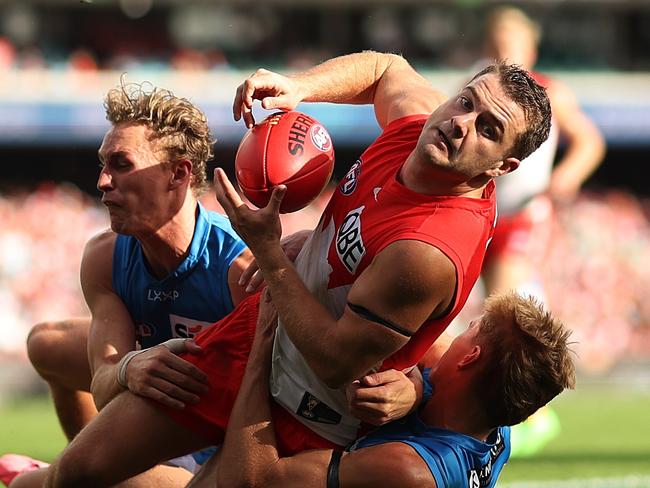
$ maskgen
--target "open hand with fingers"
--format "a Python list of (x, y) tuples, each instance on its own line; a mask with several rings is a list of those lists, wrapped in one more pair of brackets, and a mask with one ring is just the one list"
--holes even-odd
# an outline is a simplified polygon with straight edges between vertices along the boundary
[(274, 188), (269, 202), (267, 206), (258, 210), (252, 209), (242, 200), (222, 169), (217, 168), (214, 174), (216, 197), (226, 213), (234, 229), (245, 242), (258, 261), (263, 253), (271, 249), (281, 249), (280, 244), (282, 229), (279, 214), (280, 206), (286, 190), (286, 186), (280, 185)]
[(297, 84), (287, 77), (264, 69), (258, 69), (237, 88), (233, 106), (233, 117), (237, 122), (243, 117), (246, 127), (251, 128), (255, 123), (252, 113), (252, 109), (254, 100), (260, 100), (263, 108), (269, 110), (276, 109), (286, 111), (294, 109), (302, 99)]
[(202, 350), (192, 339), (173, 339), (165, 343), (140, 351), (131, 352), (132, 356), (124, 366), (123, 379), (126, 387), (135, 394), (155, 400), (171, 408), (182, 409), (185, 405), (198, 403), (202, 394), (208, 392), (208, 379), (207, 375), (191, 363), (181, 358), (177, 354), (185, 352), (198, 355)]

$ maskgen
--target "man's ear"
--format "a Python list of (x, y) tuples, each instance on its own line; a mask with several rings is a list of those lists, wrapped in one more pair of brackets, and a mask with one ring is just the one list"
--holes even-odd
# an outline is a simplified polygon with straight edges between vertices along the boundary
[(481, 354), (481, 349), (480, 345), (475, 345), (470, 352), (464, 355), (460, 360), (458, 364), (458, 368), (463, 368), (471, 365), (475, 363), (479, 358)]
[(493, 168), (485, 172), (492, 177), (497, 177), (513, 171), (517, 169), (521, 163), (519, 159), (512, 157), (507, 158), (499, 163)]
[(189, 159), (179, 159), (174, 162), (172, 166), (172, 175), (170, 181), (170, 188), (176, 188), (181, 185), (186, 183), (188, 184), (191, 177), (193, 164)]

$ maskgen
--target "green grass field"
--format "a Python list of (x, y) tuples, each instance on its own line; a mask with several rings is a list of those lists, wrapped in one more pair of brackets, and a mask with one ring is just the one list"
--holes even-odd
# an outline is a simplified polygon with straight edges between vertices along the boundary
[[(637, 391), (621, 388), (590, 386), (581, 386), (577, 391), (564, 393), (553, 405), (562, 423), (562, 433), (533, 458), (511, 460), (501, 476), (500, 485), (530, 488), (537, 486), (579, 486), (620, 488), (625, 487), (650, 487), (650, 391)], [(0, 408), (0, 454), (7, 452), (20, 452), (45, 460), (51, 460), (65, 444), (48, 398), (40, 397), (15, 401)], [(593, 478), (615, 479), (604, 484), (573, 484), (547, 483), (550, 480), (588, 479)], [(545, 481), (545, 484), (521, 483), (525, 481)]]

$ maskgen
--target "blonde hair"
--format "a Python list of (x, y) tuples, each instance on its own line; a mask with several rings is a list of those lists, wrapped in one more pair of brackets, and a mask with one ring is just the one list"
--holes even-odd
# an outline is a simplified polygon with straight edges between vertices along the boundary
[(186, 99), (177, 97), (169, 90), (157, 88), (147, 82), (141, 84), (127, 83), (122, 79), (119, 87), (109, 90), (104, 101), (106, 117), (113, 125), (130, 122), (146, 125), (152, 129), (154, 138), (162, 141), (171, 161), (186, 158), (192, 162), (192, 173), (190, 186), (197, 197), (207, 189), (206, 164), (213, 156), (213, 147), (214, 141), (211, 136), (207, 119), (204, 113)]
[(477, 388), (488, 413), (490, 423), (494, 426), (513, 425), (523, 421), (565, 389), (575, 387), (575, 368), (568, 342), (570, 331), (547, 311), (533, 297), (525, 297), (512, 292), (488, 298), (477, 339), (487, 352), (488, 363), (482, 372), (482, 377), (477, 382)]

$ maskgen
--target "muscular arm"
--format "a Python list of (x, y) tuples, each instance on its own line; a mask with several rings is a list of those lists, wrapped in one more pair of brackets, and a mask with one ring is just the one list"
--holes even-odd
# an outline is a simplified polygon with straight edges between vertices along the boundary
[[(315, 450), (301, 453), (292, 457), (280, 458), (277, 449), (269, 403), (268, 379), (270, 371), (273, 329), (267, 325), (274, 318), (269, 303), (262, 303), (258, 327), (244, 377), (229, 422), (217, 470), (217, 487), (247, 487), (286, 488), (310, 486), (326, 486), (327, 470), (331, 456), (331, 450)], [(396, 443), (390, 443), (361, 450), (344, 456), (341, 462), (339, 476), (341, 488), (386, 487), (411, 487), (436, 486), (424, 461), (407, 445)]]
[(279, 208), (286, 188), (274, 189), (269, 205), (261, 210), (252, 210), (244, 204), (222, 169), (217, 169), (215, 173), (217, 198), (229, 217), (233, 226), (247, 243), (254, 255), (273, 298), (275, 306), (289, 336), (318, 377), (332, 388), (341, 387), (362, 376), (409, 341), (408, 335), (414, 332), (428, 319), (443, 314), (453, 298), (456, 285), (455, 268), (450, 259), (435, 247), (419, 241), (405, 240), (392, 243), (380, 252), (354, 283), (348, 295), (349, 302), (368, 310), (385, 320), (395, 324), (406, 333), (396, 331), (346, 307), (341, 318), (335, 318), (308, 290), (280, 245), (281, 226), (279, 220)]
[(402, 116), (430, 112), (439, 104), (443, 97), (419, 74), (415, 71), (403, 57), (393, 54), (387, 54), (368, 51), (331, 59), (305, 72), (289, 76), (292, 80), (298, 84), (303, 100), (309, 102), (325, 102), (363, 104), (374, 104), (376, 117), (381, 127)]
[(263, 108), (293, 110), (301, 101), (358, 104), (374, 104), (377, 120), (382, 128), (393, 120), (407, 115), (429, 113), (444, 100), (444, 96), (437, 91), (400, 56), (369, 51), (364, 51), (331, 59), (306, 71), (285, 77), (266, 70), (259, 70), (242, 84), (238, 89), (233, 108), (236, 121), (243, 115), (247, 125), (252, 126), (252, 118), (250, 112), (254, 99), (261, 99)]
[(123, 303), (113, 291), (112, 282), (112, 258), (116, 234), (108, 231), (93, 237), (86, 246), (81, 265), (81, 286), (92, 316), (88, 344), (88, 353), (92, 376), (91, 391), (98, 409), (102, 408), (123, 389), (117, 382), (116, 366), (122, 356), (135, 348), (135, 328), (130, 316)]
[[(135, 350), (135, 327), (127, 308), (112, 287), (112, 260), (116, 234), (107, 231), (91, 239), (86, 247), (81, 266), (81, 282), (83, 293), (92, 315), (88, 343), (88, 355), (92, 376), (91, 391), (98, 409), (102, 408), (125, 388), (118, 383), (117, 376), (120, 360), (129, 352)], [(193, 365), (174, 354), (182, 351), (199, 352), (198, 346), (189, 340), (176, 345), (174, 353), (164, 346), (152, 347), (132, 358), (125, 370), (125, 379), (130, 392), (156, 400), (172, 408), (183, 408), (185, 404), (198, 402), (200, 394), (206, 391), (207, 376)]]
[[(266, 249), (257, 258), (287, 333), (315, 373), (331, 388), (341, 387), (362, 376), (409, 341), (408, 337), (356, 313), (347, 307), (339, 319), (334, 318), (307, 289), (294, 269), (279, 251)], [(398, 241), (382, 251), (354, 283), (348, 295), (349, 302), (362, 307), (412, 333), (416, 331), (428, 318), (442, 314), (452, 300), (455, 287), (455, 268), (449, 259), (436, 248), (418, 241)]]
[(561, 135), (566, 141), (566, 150), (562, 159), (557, 163), (553, 172), (550, 187), (551, 196), (559, 200), (570, 199), (575, 197), (584, 181), (589, 177), (602, 161), (605, 151), (605, 145), (604, 140), (599, 130), (580, 108), (574, 95), (567, 87), (557, 82), (553, 82), (548, 89), (549, 96), (551, 100), (553, 113)]

